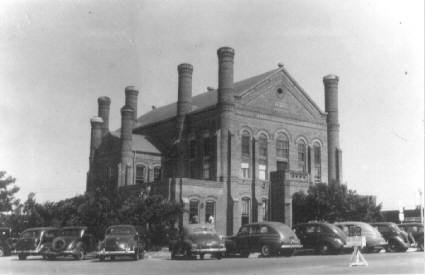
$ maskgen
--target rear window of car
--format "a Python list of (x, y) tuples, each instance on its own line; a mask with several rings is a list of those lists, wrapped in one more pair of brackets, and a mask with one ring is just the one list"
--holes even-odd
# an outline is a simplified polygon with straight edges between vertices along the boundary
[(135, 232), (136, 231), (132, 228), (127, 226), (115, 226), (117, 227), (112, 227), (108, 228), (106, 234), (109, 235), (111, 234), (122, 235), (134, 234)]
[(23, 237), (21, 238), (39, 238), (40, 236), (41, 231), (39, 230), (27, 230), (29, 231), (24, 231), (21, 236)]

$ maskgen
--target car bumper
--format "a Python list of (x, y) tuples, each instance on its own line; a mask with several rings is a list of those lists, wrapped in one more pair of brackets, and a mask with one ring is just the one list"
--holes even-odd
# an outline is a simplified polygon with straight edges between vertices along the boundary
[(219, 253), (226, 252), (226, 248), (222, 247), (224, 248), (203, 248), (195, 249), (191, 249), (192, 254), (197, 254), (206, 253), (204, 254), (213, 253)]
[(73, 256), (78, 254), (78, 251), (76, 250), (66, 250), (64, 251), (57, 252), (55, 251), (49, 251), (42, 253), (43, 255), (48, 256), (60, 257), (61, 256)]
[(294, 249), (303, 248), (303, 245), (299, 244), (283, 244), (279, 247), (282, 249)]
[(97, 253), (97, 256), (117, 256), (134, 255), (135, 253), (135, 251), (134, 250), (130, 250), (128, 251), (101, 251)]
[(23, 254), (32, 256), (35, 255), (42, 255), (42, 254), (41, 250), (37, 249), (35, 250), (14, 250), (10, 253), (15, 254)]

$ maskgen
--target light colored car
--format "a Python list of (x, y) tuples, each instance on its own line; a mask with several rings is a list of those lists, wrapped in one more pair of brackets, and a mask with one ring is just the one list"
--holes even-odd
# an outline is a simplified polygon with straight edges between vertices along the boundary
[(361, 229), (361, 236), (366, 236), (366, 246), (361, 250), (364, 252), (378, 252), (382, 250), (382, 249), (386, 249), (388, 244), (378, 230), (369, 224), (364, 222), (352, 221), (348, 221), (344, 222), (338, 222), (334, 224), (342, 229), (348, 236), (350, 236), (349, 231), (356, 231), (355, 229)]

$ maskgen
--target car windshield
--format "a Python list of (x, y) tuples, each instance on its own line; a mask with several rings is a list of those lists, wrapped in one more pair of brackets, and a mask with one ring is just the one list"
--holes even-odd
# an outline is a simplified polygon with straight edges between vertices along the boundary
[(338, 235), (342, 235), (342, 236), (346, 235), (344, 231), (338, 227), (333, 225), (329, 225), (329, 227), (332, 231), (334, 233)]
[(194, 228), (190, 228), (192, 229), (190, 230), (192, 234), (215, 234), (215, 232), (214, 228), (210, 227), (192, 227)]
[(29, 231), (24, 231), (21, 236), (23, 238), (39, 238), (41, 234), (41, 231), (39, 230), (27, 230)]
[(132, 227), (124, 226), (117, 226), (115, 227), (111, 227), (107, 229), (106, 234), (109, 235), (123, 235), (134, 234), (135, 232), (135, 231)]
[(61, 236), (65, 236), (80, 237), (81, 235), (81, 230), (83, 229), (76, 228), (72, 228), (74, 229), (67, 228), (69, 229), (62, 229), (60, 230), (58, 235)]

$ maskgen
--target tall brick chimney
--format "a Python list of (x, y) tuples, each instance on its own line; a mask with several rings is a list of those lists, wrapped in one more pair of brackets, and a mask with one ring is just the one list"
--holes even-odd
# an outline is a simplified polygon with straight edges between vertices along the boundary
[(105, 134), (109, 133), (109, 117), (110, 107), (111, 101), (109, 97), (104, 96), (98, 98), (98, 117), (102, 118), (103, 121), (102, 126), (102, 136), (107, 135)]
[(232, 158), (231, 153), (232, 138), (230, 135), (230, 130), (234, 107), (233, 82), (234, 49), (227, 47), (223, 47), (217, 50), (218, 60), (218, 105), (217, 105), (220, 116), (220, 153), (219, 178), (224, 184), (224, 189), (226, 216), (225, 221), (216, 221), (225, 223), (221, 225), (226, 229), (226, 235), (233, 235), (233, 199), (231, 195), (231, 172), (232, 168), (231, 161)]
[(334, 75), (328, 75), (323, 78), (325, 93), (325, 110), (327, 113), (327, 129), (328, 151), (328, 182), (336, 181), (338, 183), (342, 183), (342, 153), (340, 148), (339, 139), (339, 131), (338, 108), (338, 84), (339, 80), (338, 76)]
[(134, 122), (134, 110), (130, 106), (126, 105), (121, 108), (121, 157), (120, 174), (121, 174), (120, 181), (120, 186), (128, 185), (131, 183), (132, 175), (131, 157), (132, 149), (132, 133)]
[(125, 105), (131, 107), (133, 110), (133, 120), (136, 121), (137, 119), (137, 109), (138, 91), (134, 86), (129, 86), (125, 88)]
[(103, 126), (104, 120), (100, 117), (94, 117), (90, 119), (91, 129), (90, 149), (89, 160), (89, 170), (87, 174), (86, 192), (87, 191), (89, 191), (93, 186), (92, 187), (93, 177), (92, 170), (93, 166), (92, 166), (96, 149), (99, 148), (100, 145), (102, 141), (103, 131)]
[(221, 153), (220, 170), (220, 180), (225, 181), (228, 176), (227, 165), (228, 167), (228, 134), (230, 127), (234, 104), (233, 87), (233, 76), (234, 54), (235, 54), (234, 49), (227, 47), (223, 47), (217, 50), (218, 60), (218, 107), (220, 115), (220, 126), (221, 134), (220, 149)]
[(181, 141), (182, 135), (184, 128), (184, 124), (185, 116), (191, 111), (192, 89), (192, 80), (193, 66), (190, 64), (184, 63), (177, 66), (178, 73), (178, 90), (177, 113), (177, 123), (176, 127), (178, 140), (177, 149), (178, 150), (177, 157), (177, 170), (176, 177), (184, 177), (185, 171), (183, 146)]

